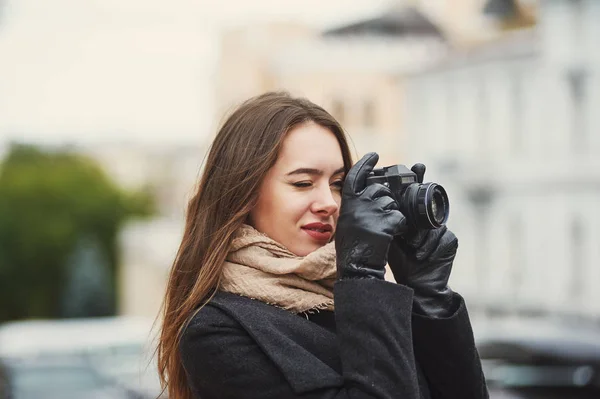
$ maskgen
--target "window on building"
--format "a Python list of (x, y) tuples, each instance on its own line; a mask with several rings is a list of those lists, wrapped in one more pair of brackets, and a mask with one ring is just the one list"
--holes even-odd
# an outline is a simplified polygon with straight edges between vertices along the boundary
[(332, 103), (332, 115), (336, 118), (339, 123), (343, 125), (345, 122), (345, 108), (344, 104), (341, 100), (337, 99), (334, 99)]
[(583, 24), (586, 10), (583, 0), (572, 0), (570, 4), (573, 8), (571, 14), (572, 31), (574, 43), (579, 43), (582, 36), (583, 30)]
[[(588, 147), (586, 125), (586, 90), (589, 83), (588, 72), (583, 64), (577, 62), (566, 71), (566, 73), (572, 106), (571, 122), (571, 147), (574, 153), (578, 154), (584, 152)], [(586, 21), (586, 9), (587, 3), (582, 0), (570, 0), (568, 9), (570, 20), (571, 35), (569, 38), (571, 44), (572, 59), (579, 59), (583, 47), (582, 43), (584, 40), (584, 29)]]
[(517, 5), (515, 4), (515, 0), (487, 0), (483, 8), (484, 15), (499, 19), (506, 19), (514, 17), (517, 12)]
[(573, 67), (567, 71), (567, 79), (572, 107), (571, 120), (571, 147), (575, 153), (581, 153), (587, 148), (588, 140), (586, 118), (586, 103), (587, 99), (586, 86), (588, 82), (588, 74), (586, 69), (582, 67)]
[(525, 273), (524, 267), (526, 267), (526, 262), (522, 262), (525, 255), (524, 246), (523, 222), (516, 214), (509, 220), (508, 233), (509, 231), (509, 241), (510, 283), (514, 300), (518, 301), (523, 285), (523, 277)]
[(456, 81), (457, 77), (454, 73), (454, 75), (449, 75), (446, 79), (446, 98), (445, 102), (446, 106), (445, 111), (445, 125), (444, 134), (446, 135), (450, 132), (455, 131), (455, 125), (457, 108), (458, 104), (456, 100), (457, 100), (457, 85)]
[(363, 104), (363, 126), (368, 129), (373, 129), (376, 125), (376, 113), (374, 101), (370, 100), (366, 100)]
[(530, 27), (535, 25), (535, 18), (526, 10), (531, 10), (532, 4), (527, 4), (536, 1), (534, 0), (486, 0), (483, 10), (484, 15), (499, 22), (502, 29), (506, 29), (506, 30)]
[(484, 75), (482, 74), (477, 81), (477, 105), (478, 121), (476, 134), (477, 134), (478, 149), (480, 150), (487, 151), (489, 142), (489, 120), (490, 114), (489, 105), (489, 95), (487, 85)]
[(524, 103), (523, 98), (523, 86), (521, 73), (516, 72), (511, 77), (511, 91), (510, 96), (511, 100), (512, 112), (511, 141), (510, 145), (513, 153), (519, 153), (522, 151), (523, 143), (523, 107)]
[(584, 246), (583, 239), (584, 241), (583, 226), (581, 221), (577, 216), (571, 221), (570, 232), (570, 239), (571, 263), (568, 267), (571, 274), (569, 292), (571, 298), (581, 298), (584, 287), (585, 276), (584, 257), (583, 250), (584, 252)]

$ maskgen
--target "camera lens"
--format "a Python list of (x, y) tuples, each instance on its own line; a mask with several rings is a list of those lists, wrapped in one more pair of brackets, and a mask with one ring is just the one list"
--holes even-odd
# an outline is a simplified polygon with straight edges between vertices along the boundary
[(443, 186), (433, 183), (422, 184), (419, 188), (419, 194), (424, 191), (423, 195), (417, 195), (421, 206), (418, 208), (425, 210), (425, 215), (421, 215), (421, 224), (427, 223), (430, 227), (428, 228), (436, 229), (442, 226), (448, 219), (450, 212), (450, 205), (448, 202), (448, 196)]
[(431, 192), (430, 205), (430, 217), (434, 224), (439, 227), (444, 224), (447, 220), (449, 212), (449, 206), (446, 193), (443, 187), (434, 184), (435, 187), (430, 187), (432, 191)]
[(410, 224), (418, 228), (429, 229), (435, 229), (440, 227), (446, 223), (449, 215), (449, 201), (445, 189), (441, 186), (435, 183), (429, 183), (423, 184), (415, 183), (408, 186), (402, 194), (402, 198), (400, 202), (402, 212), (407, 218)]

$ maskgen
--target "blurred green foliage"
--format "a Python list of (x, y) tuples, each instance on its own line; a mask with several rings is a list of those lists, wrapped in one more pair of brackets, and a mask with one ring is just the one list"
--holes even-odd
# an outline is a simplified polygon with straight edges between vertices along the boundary
[(65, 150), (47, 151), (33, 146), (14, 144), (0, 165), (0, 321), (30, 318), (50, 318), (62, 316), (61, 306), (69, 279), (70, 260), (82, 239), (94, 241), (106, 262), (103, 267), (107, 268), (108, 292), (112, 303), (103, 307), (105, 313), (114, 314), (117, 259), (117, 237), (119, 230), (129, 218), (148, 216), (153, 213), (153, 197), (147, 192), (126, 192), (111, 181), (95, 161), (79, 154)]

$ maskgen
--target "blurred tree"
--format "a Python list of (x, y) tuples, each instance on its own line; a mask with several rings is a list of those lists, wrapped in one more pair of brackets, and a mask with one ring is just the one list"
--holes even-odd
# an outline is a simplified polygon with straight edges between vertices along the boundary
[[(69, 284), (79, 284), (82, 274), (89, 278), (100, 278), (104, 272), (108, 283), (108, 297), (112, 299), (104, 313), (114, 313), (117, 258), (116, 240), (119, 229), (129, 217), (152, 215), (153, 209), (153, 198), (145, 191), (126, 193), (112, 182), (93, 160), (69, 151), (43, 151), (36, 147), (24, 145), (12, 145), (0, 167), (0, 321), (17, 319), (58, 317), (63, 314), (65, 292)], [(84, 270), (78, 276), (73, 274), (79, 265), (74, 265), (78, 256), (84, 268), (91, 268), (76, 251), (90, 245), (95, 246), (96, 258), (106, 261), (94, 261), (100, 269), (90, 275)]]

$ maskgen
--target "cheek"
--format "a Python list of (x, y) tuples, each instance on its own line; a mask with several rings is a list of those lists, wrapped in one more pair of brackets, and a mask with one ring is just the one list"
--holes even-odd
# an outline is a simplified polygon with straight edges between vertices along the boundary
[(312, 218), (306, 215), (311, 213), (312, 196), (308, 193), (288, 190), (285, 195), (278, 199), (279, 210), (278, 212), (289, 221), (295, 224), (302, 222), (307, 222), (307, 220)]
[(279, 189), (272, 192), (272, 194), (269, 199), (268, 204), (265, 203), (263, 209), (270, 210), (273, 219), (278, 220), (298, 221), (306, 212), (310, 204), (307, 197), (286, 187), (278, 187)]
[(341, 207), (341, 193), (336, 193), (335, 195), (334, 193), (334, 198), (338, 206), (338, 208), (336, 212), (335, 212), (333, 216), (334, 222), (337, 226), (337, 222), (339, 215), (339, 211)]
[(249, 214), (255, 228), (264, 228), (265, 224), (269, 223), (277, 215), (274, 215), (274, 210), (277, 210), (279, 205), (277, 201), (276, 191), (275, 191), (272, 183), (267, 178), (261, 187), (256, 204)]
[(334, 199), (338, 206), (338, 210), (341, 205), (341, 193), (339, 192), (335, 192), (333, 195)]
[(297, 221), (301, 219), (306, 213), (310, 211), (310, 202), (309, 198), (295, 193), (295, 195), (291, 195), (286, 198), (281, 205), (283, 209), (286, 209), (287, 214), (292, 217)]
[(337, 223), (339, 216), (339, 210), (333, 214), (333, 219), (336, 226), (337, 224)]

